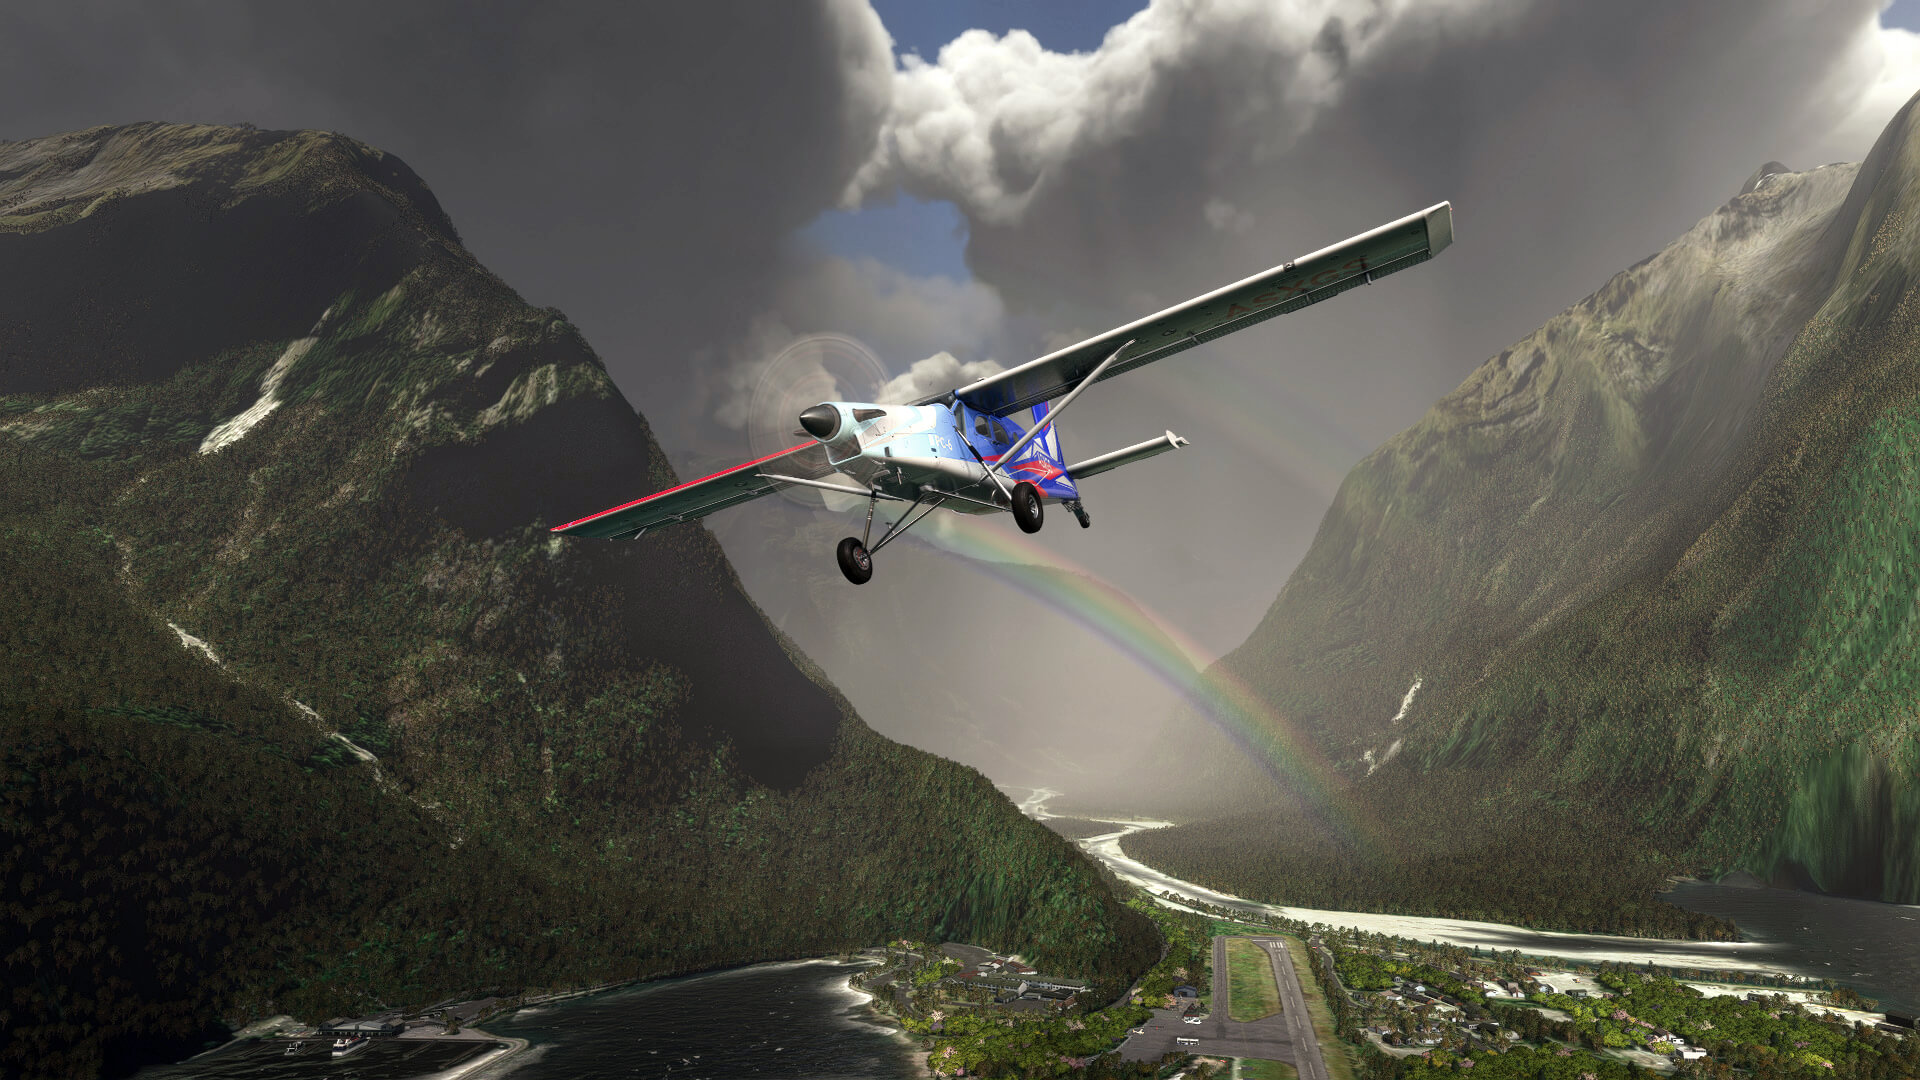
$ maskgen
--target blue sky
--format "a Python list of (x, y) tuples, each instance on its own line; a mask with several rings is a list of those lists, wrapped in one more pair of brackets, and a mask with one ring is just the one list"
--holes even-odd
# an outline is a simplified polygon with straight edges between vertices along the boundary
[(1920, 31), (1920, 0), (1897, 0), (1882, 14), (1882, 25), (1916, 31)]
[(968, 2), (935, 3), (924, 0), (872, 0), (900, 53), (916, 52), (930, 61), (936, 57), (939, 48), (969, 28), (981, 28), (999, 35), (1015, 28), (1029, 30), (1047, 49), (1057, 52), (1096, 50), (1107, 31), (1146, 6), (1145, 0), (1055, 0), (1041, 5), (1027, 0), (972, 0)]
[(825, 252), (850, 258), (871, 256), (902, 271), (921, 277), (941, 275), (964, 281), (969, 277), (963, 255), (966, 242), (965, 222), (957, 207), (946, 201), (931, 202), (901, 197), (894, 204), (871, 206), (858, 211), (827, 211), (800, 233), (802, 240)]
[[(1039, 5), (1026, 0), (975, 0), (940, 4), (925, 0), (874, 0), (874, 6), (891, 36), (898, 54), (916, 53), (932, 62), (941, 47), (967, 29), (981, 28), (999, 35), (1014, 29), (1026, 29), (1052, 52), (1091, 51), (1098, 47), (1107, 31), (1145, 6), (1145, 0), (1059, 0)], [(856, 212), (829, 211), (801, 233), (802, 240), (828, 253), (848, 257), (870, 256), (915, 276), (941, 275), (965, 281), (969, 276), (964, 260), (966, 237), (964, 218), (952, 204), (901, 198), (889, 205), (872, 206)]]

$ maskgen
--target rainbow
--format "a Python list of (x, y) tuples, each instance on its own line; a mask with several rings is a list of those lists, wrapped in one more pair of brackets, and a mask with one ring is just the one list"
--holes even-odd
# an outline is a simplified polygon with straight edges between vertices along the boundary
[(1139, 663), (1178, 694), (1288, 790), (1339, 837), (1368, 857), (1383, 850), (1384, 828), (1359, 800), (1342, 797), (1346, 782), (1292, 724), (1243, 681), (1216, 664), (1218, 659), (1189, 635), (1112, 584), (995, 520), (943, 514), (940, 526), (914, 534), (923, 547), (965, 562), (970, 568), (1026, 594), (1081, 625)]

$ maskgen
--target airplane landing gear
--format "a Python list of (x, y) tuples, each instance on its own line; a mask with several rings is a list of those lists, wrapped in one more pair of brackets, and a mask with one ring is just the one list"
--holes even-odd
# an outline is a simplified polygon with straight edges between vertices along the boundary
[(1043, 523), (1043, 504), (1041, 496), (1036, 487), (1030, 482), (1023, 481), (1013, 488), (1011, 495), (1011, 507), (1013, 515), (1022, 531), (1030, 534), (1039, 532)]
[(927, 516), (949, 496), (942, 493), (922, 490), (882, 537), (869, 548), (866, 542), (871, 533), (873, 508), (881, 494), (877, 488), (871, 490), (866, 528), (861, 538), (847, 537), (839, 543), (836, 552), (838, 564), (848, 581), (857, 585), (867, 583), (873, 576), (873, 554)]
[(1083, 529), (1090, 528), (1091, 524), (1090, 517), (1081, 500), (1077, 499), (1063, 501), (1063, 505), (1073, 514)]
[(838, 562), (844, 576), (853, 584), (863, 584), (870, 580), (873, 574), (872, 558), (867, 548), (858, 538), (848, 537), (839, 542), (836, 553)]

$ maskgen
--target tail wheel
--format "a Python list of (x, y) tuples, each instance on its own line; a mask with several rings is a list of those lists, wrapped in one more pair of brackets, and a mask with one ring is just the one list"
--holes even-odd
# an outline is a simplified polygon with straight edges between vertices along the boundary
[(1041, 495), (1032, 483), (1023, 481), (1012, 490), (1012, 512), (1020, 528), (1025, 532), (1030, 534), (1039, 532), (1043, 523), (1043, 504)]
[(844, 576), (853, 584), (864, 584), (872, 578), (873, 570), (871, 554), (858, 538), (848, 537), (839, 542), (836, 553), (838, 562)]

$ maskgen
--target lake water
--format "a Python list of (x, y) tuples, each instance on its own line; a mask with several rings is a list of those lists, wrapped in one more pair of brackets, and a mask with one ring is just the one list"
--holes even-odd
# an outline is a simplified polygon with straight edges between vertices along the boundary
[(1911, 1015), (1920, 1008), (1920, 907), (1825, 896), (1792, 890), (1683, 882), (1664, 897), (1684, 908), (1735, 920), (1745, 935), (1769, 947), (1774, 962), (1803, 974), (1831, 978), (1881, 1002), (1882, 1007)]
[(798, 1080), (903, 1080), (924, 1075), (915, 1049), (889, 1024), (875, 1021), (865, 1008), (866, 996), (848, 988), (847, 979), (864, 965), (826, 961), (763, 965), (659, 982), (525, 1010), (481, 1025), (491, 1034), (528, 1039), (533, 1046), (503, 1063), (512, 1080), (583, 1080), (606, 1077), (675, 1078), (765, 1077)]

